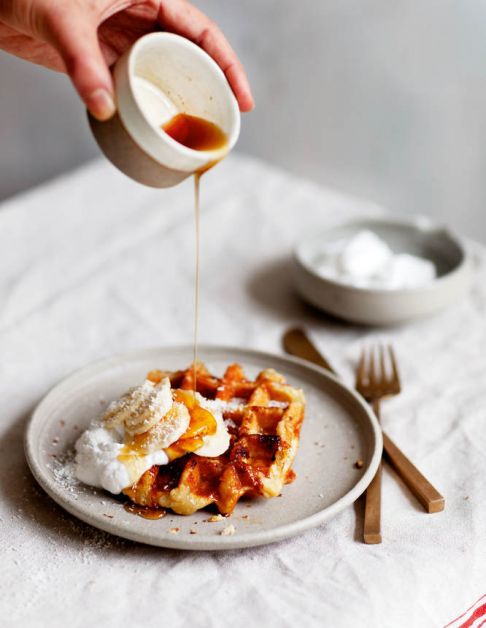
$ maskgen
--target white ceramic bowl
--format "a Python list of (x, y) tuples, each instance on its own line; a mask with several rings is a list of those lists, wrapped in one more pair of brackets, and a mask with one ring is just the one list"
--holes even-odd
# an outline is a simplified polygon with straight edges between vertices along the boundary
[[(240, 114), (237, 102), (222, 70), (206, 52), (188, 40), (175, 34), (158, 32), (141, 37), (117, 62), (113, 72), (117, 104), (117, 113), (111, 120), (100, 122), (89, 116), (91, 129), (99, 146), (109, 160), (124, 173), (143, 184), (155, 187), (167, 187), (176, 184), (198, 170), (204, 169), (208, 164), (223, 157), (236, 144), (240, 129)], [(161, 126), (178, 113), (184, 113), (204, 118), (218, 125), (228, 136), (228, 144), (222, 149), (207, 151), (199, 151), (187, 148), (170, 137)]]
[[(352, 322), (373, 325), (387, 325), (406, 322), (433, 313), (461, 299), (470, 287), (472, 276), (472, 264), (465, 248), (459, 240), (446, 229), (432, 224), (426, 219), (397, 219), (363, 218), (314, 234), (296, 247), (294, 259), (294, 283), (301, 296), (311, 304), (335, 316)], [(437, 270), (437, 278), (422, 287), (390, 290), (355, 287), (338, 280), (323, 277), (318, 273), (317, 268), (323, 245), (344, 238), (349, 238), (364, 229), (371, 230), (388, 243), (394, 252), (413, 254), (433, 261)]]

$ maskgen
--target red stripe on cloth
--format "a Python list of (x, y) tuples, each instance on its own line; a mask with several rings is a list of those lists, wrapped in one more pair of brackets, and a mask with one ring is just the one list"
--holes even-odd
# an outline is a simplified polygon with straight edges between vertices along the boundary
[(486, 615), (486, 603), (476, 608), (473, 613), (465, 622), (461, 624), (459, 628), (468, 628), (478, 619)]
[[(445, 624), (444, 628), (447, 628), (464, 617), (475, 607), (484, 599), (486, 598), (486, 595), (484, 595), (481, 597), (466, 610), (465, 612), (458, 616), (446, 625)], [(462, 628), (462, 624), (457, 627), (458, 628)]]

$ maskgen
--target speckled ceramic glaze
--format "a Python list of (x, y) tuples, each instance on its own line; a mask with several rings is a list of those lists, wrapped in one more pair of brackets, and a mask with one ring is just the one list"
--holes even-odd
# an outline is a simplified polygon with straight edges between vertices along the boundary
[[(55, 501), (78, 518), (98, 528), (125, 538), (157, 546), (198, 550), (216, 550), (240, 548), (275, 542), (323, 523), (351, 504), (367, 487), (377, 468), (382, 449), (381, 433), (375, 417), (357, 394), (324, 370), (297, 359), (241, 349), (220, 347), (200, 347), (200, 357), (212, 372), (219, 376), (230, 362), (240, 362), (250, 378), (264, 368), (273, 367), (283, 374), (291, 385), (303, 388), (306, 398), (306, 415), (301, 434), (300, 446), (294, 466), (297, 476), (295, 482), (284, 487), (281, 498), (240, 500), (230, 518), (213, 523), (206, 521), (214, 511), (201, 511), (186, 517), (169, 513), (166, 517), (158, 520), (147, 520), (126, 512), (117, 498), (103, 491), (79, 484), (67, 473), (62, 458), (93, 418), (99, 415), (110, 401), (118, 397), (129, 387), (140, 382), (148, 371), (155, 368), (176, 369), (188, 367), (192, 360), (192, 347), (172, 347), (143, 350), (122, 355), (94, 363), (71, 375), (49, 392), (34, 411), (26, 432), (25, 449), (29, 465), (38, 482)], [(221, 531), (230, 524), (235, 526), (235, 535), (222, 537)], [(353, 465), (357, 459), (363, 460), (364, 466), (359, 470)], [(174, 527), (180, 529), (176, 535), (171, 531)]]

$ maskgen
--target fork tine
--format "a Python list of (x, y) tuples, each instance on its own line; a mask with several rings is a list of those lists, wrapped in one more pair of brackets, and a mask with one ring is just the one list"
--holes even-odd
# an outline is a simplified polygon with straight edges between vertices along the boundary
[(380, 375), (382, 384), (386, 386), (388, 382), (388, 381), (385, 364), (385, 352), (383, 344), (379, 344), (379, 353), (380, 371)]
[(388, 344), (388, 349), (392, 367), (392, 382), (397, 392), (399, 392), (401, 389), (400, 377), (399, 376), (397, 364), (392, 346)]
[(366, 352), (364, 347), (361, 352), (360, 358), (357, 370), (356, 379), (356, 388), (362, 390), (365, 385), (365, 380), (366, 366), (365, 362)]
[(372, 389), (376, 389), (377, 383), (377, 374), (375, 368), (375, 349), (372, 345), (369, 352), (370, 353), (369, 362), (369, 382)]

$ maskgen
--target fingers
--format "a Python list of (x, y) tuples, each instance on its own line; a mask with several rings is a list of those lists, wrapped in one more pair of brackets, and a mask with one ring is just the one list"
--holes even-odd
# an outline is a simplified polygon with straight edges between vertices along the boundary
[(249, 83), (246, 73), (240, 61), (222, 33), (214, 24), (210, 23), (210, 25), (204, 28), (196, 41), (218, 64), (222, 69), (225, 74), (228, 81), (236, 96), (241, 111), (245, 112), (250, 111), (254, 108), (254, 102)]
[(107, 120), (115, 113), (114, 92), (111, 75), (100, 49), (97, 33), (97, 25), (94, 17), (81, 11), (63, 12), (54, 10), (48, 15), (45, 31), (50, 43), (55, 47), (61, 56), (66, 67), (67, 72), (80, 96), (93, 116), (100, 120)]
[(182, 0), (166, 0), (160, 4), (159, 21), (163, 28), (186, 37), (201, 46), (218, 64), (222, 69), (237, 99), (241, 111), (245, 112), (253, 110), (254, 102), (247, 76), (241, 63), (220, 29), (206, 16), (192, 5)]

